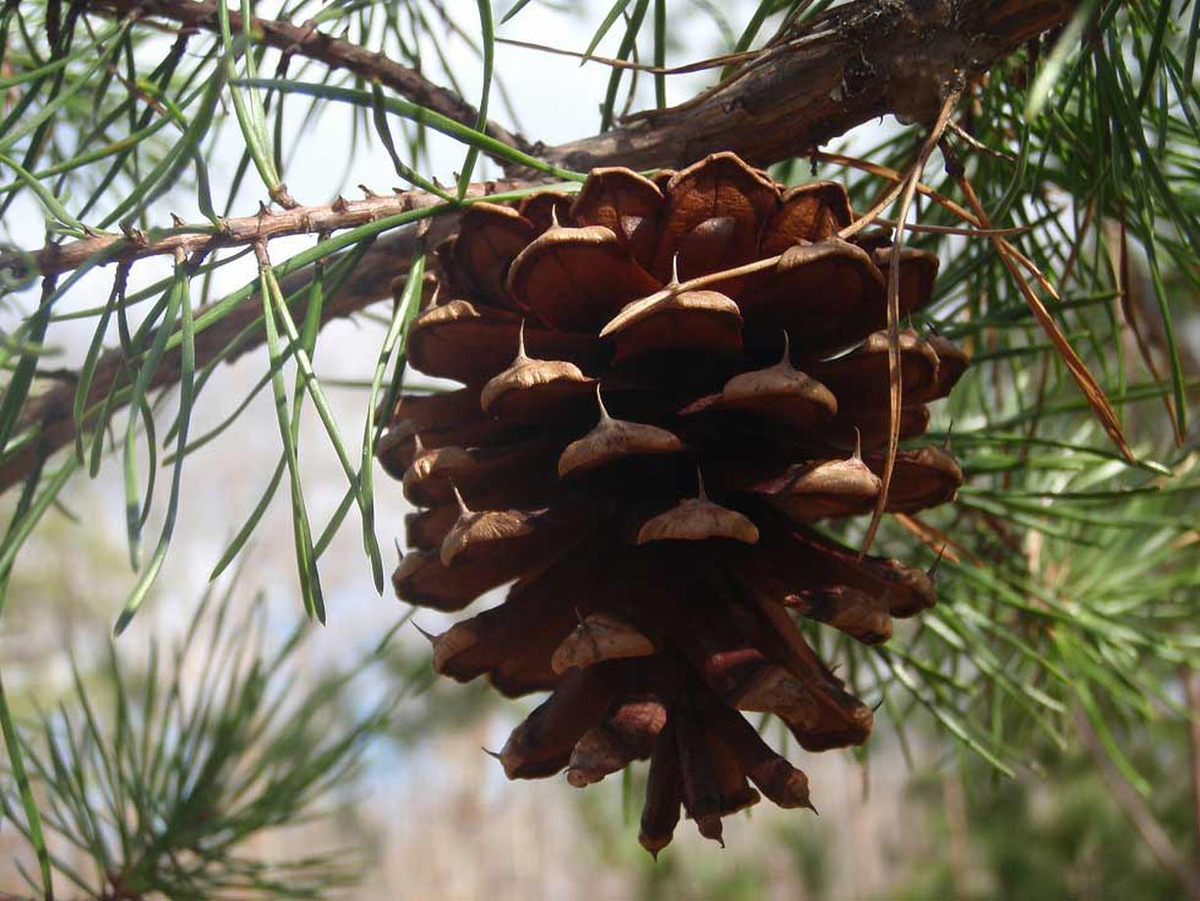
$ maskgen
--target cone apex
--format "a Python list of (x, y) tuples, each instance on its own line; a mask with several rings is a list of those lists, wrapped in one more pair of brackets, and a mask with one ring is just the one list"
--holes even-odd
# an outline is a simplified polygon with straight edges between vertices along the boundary
[(525, 332), (526, 320), (522, 317), (518, 335), (518, 347), (514, 363), (519, 363), (529, 359), (526, 352), (525, 337)]
[(666, 286), (667, 290), (677, 289), (680, 285), (679, 268), (679, 254), (675, 253), (671, 259), (671, 273), (670, 278)]
[(450, 484), (460, 517), (466, 517), (471, 515), (473, 511), (468, 507), (460, 491), (451, 479)]
[(612, 419), (604, 403), (602, 395), (601, 384), (598, 382), (595, 389), (595, 393), (601, 424), (612, 421)]

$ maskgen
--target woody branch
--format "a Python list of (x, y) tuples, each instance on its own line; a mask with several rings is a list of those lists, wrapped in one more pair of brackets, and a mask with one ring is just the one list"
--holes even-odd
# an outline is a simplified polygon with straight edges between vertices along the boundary
[[(435, 85), (417, 72), (392, 60), (385, 55), (323, 32), (312, 21), (297, 25), (287, 21), (251, 17), (251, 30), (259, 41), (282, 52), (286, 56), (301, 56), (321, 63), (330, 68), (348, 71), (392, 90), (411, 101), (466, 125), (474, 125), (478, 114), (476, 109), (454, 91)], [(216, 0), (89, 0), (88, 7), (94, 11), (122, 17), (132, 15), (166, 20), (184, 28), (217, 32), (220, 28)], [(490, 121), (484, 129), (490, 136), (519, 149), (526, 150), (530, 147), (525, 139)], [(231, 31), (237, 33), (244, 27), (241, 14), (231, 9), (229, 15)]]

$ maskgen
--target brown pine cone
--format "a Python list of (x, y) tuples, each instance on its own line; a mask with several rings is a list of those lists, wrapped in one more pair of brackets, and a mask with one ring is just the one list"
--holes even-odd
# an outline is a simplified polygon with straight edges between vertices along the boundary
[[(859, 744), (871, 733), (872, 714), (817, 657), (791, 618), (802, 614), (871, 644), (888, 639), (894, 617), (913, 616), (936, 601), (926, 573), (839, 545), (810, 527), (815, 520), (872, 513), (878, 500), (889, 424), (885, 280), (893, 249), (877, 238), (846, 241), (837, 236), (853, 215), (844, 189), (828, 182), (785, 188), (731, 154), (718, 154), (682, 171), (647, 179), (625, 169), (595, 170), (576, 198), (545, 192), (512, 207), (478, 203), (464, 213), (460, 234), (439, 250), (441, 300), (414, 320), (407, 353), (415, 369), (465, 384), (456, 392), (400, 397), (378, 456), (420, 511), (407, 517), (410, 551), (393, 577), (399, 598), (442, 611), (460, 611), (483, 593), (516, 580), (503, 602), (433, 638), (436, 671), (464, 682), (484, 674), (506, 696), (553, 692), (512, 734), (499, 756), (509, 778), (536, 778), (566, 770), (571, 785), (587, 786), (639, 759), (652, 759), (640, 840), (653, 854), (669, 844), (682, 807), (704, 836), (721, 840), (721, 818), (767, 797), (781, 807), (811, 807), (806, 776), (770, 749), (739, 711), (772, 712), (809, 752)], [(943, 340), (901, 335), (904, 439), (925, 432), (929, 402), (946, 396), (968, 366), (964, 352)], [(963, 476), (952, 456), (927, 446), (899, 452), (886, 510), (908, 513), (952, 500)], [(903, 316), (929, 302), (939, 262), (933, 254), (901, 250), (899, 296)], [(723, 274), (736, 267), (773, 257), (760, 271)], [(701, 288), (680, 284), (716, 272)]]

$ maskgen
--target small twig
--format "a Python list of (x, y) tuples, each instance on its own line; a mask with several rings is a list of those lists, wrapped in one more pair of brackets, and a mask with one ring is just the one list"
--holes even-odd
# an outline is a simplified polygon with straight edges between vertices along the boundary
[[(1076, 231), (1076, 238), (1060, 277), (1060, 282), (1064, 290), (1070, 283), (1081, 255), (1081, 250), (1092, 224), (1095, 211), (1095, 201), (1088, 204), (1083, 220)], [(1048, 387), (1051, 360), (1048, 356), (1041, 359), (1038, 387), (1038, 393), (1032, 408), (1033, 412), (1026, 431), (1027, 438), (1033, 439), (1040, 427), (1045, 398)], [(1032, 444), (1027, 444), (1021, 447), (1019, 454), (1022, 465), (1027, 462), (1032, 451)], [(1007, 472), (1004, 478), (1004, 484), (1007, 489), (1011, 481), (1012, 472)]]
[[(929, 198), (973, 227), (969, 229), (956, 229), (949, 227), (906, 225), (906, 230), (958, 234), (1003, 239), (1007, 236), (1016, 236), (1027, 233), (1033, 229), (1029, 226), (1000, 229), (983, 227), (977, 216), (959, 204), (939, 193), (922, 182), (916, 185), (917, 193)], [(816, 152), (810, 158), (820, 162), (828, 162), (857, 169), (900, 184), (906, 177), (892, 168), (841, 154)], [(1060, 300), (1058, 292), (1036, 265), (1008, 241), (1004, 241), (1005, 250), (1035, 277), (1043, 288), (1056, 300)], [(867, 213), (849, 230), (843, 230), (843, 237), (856, 232), (872, 222), (879, 222), (895, 227), (895, 223)], [(898, 193), (898, 188), (877, 204), (872, 210), (879, 210), (888, 207)]]
[(768, 46), (774, 46), (786, 40), (788, 36), (802, 15), (806, 13), (815, 0), (800, 0), (781, 23), (776, 33), (768, 43)]
[[(817, 151), (810, 155), (812, 159), (819, 162), (825, 162), (857, 169), (899, 184), (904, 181), (905, 176), (898, 171), (885, 166), (842, 154)], [(969, 211), (954, 201), (941, 194), (922, 182), (917, 182), (916, 189), (918, 193), (931, 199), (964, 221), (977, 228), (981, 227), (978, 219)]]
[(1015, 165), (1018, 161), (1013, 155), (996, 150), (988, 146), (972, 135), (956, 122), (952, 121), (948, 124), (947, 129), (975, 150), (986, 155)]
[(1179, 667), (1179, 674), (1184, 690), (1189, 716), (1188, 726), (1193, 827), (1196, 845), (1194, 853), (1193, 870), (1200, 882), (1200, 676), (1189, 666), (1185, 664)]
[[(1080, 388), (1100, 423), (1127, 461), (1134, 463), (1136, 458), (1126, 441), (1118, 418), (1102, 388), (1070, 344), (1045, 305), (1018, 268), (1015, 249), (1004, 238), (991, 238), (1002, 262), (1024, 297), (1035, 317), (1058, 350), (1060, 356)], [(989, 229), (992, 225), (970, 182), (963, 174), (956, 179), (981, 225)]]
[(890, 414), (888, 444), (878, 501), (861, 546), (861, 553), (866, 554), (873, 543), (886, 508), (899, 447), (900, 422), (902, 414), (902, 391), (900, 337), (901, 322), (899, 292), (901, 255), (907, 218), (919, 182), (930, 157), (940, 141), (950, 117), (962, 93), (962, 87), (956, 87), (946, 96), (940, 113), (924, 143), (905, 183), (898, 216), (898, 226), (891, 255), (887, 294)]
[[(950, 226), (942, 226), (914, 223), (906, 223), (904, 229), (909, 232), (960, 236), (967, 237), (992, 237), (1015, 236), (1027, 233), (1033, 229), (1029, 226), (1019, 226), (1002, 229), (991, 229), (969, 228)], [(898, 228), (898, 221), (882, 217), (875, 217), (874, 223), (893, 228)]]
[(1094, 221), (1096, 207), (1096, 203), (1094, 199), (1086, 205), (1083, 221), (1076, 230), (1076, 239), (1072, 246), (1067, 260), (1059, 279), (1064, 291), (1074, 277), (1076, 267), (1081, 256), (1082, 249)]
[(1136, 789), (1125, 779), (1111, 759), (1087, 717), (1081, 711), (1075, 710), (1074, 719), (1083, 744), (1096, 763), (1100, 776), (1107, 785), (1113, 798), (1132, 824), (1162, 868), (1173, 875), (1191, 898), (1200, 898), (1200, 879), (1178, 854), (1168, 834)]
[(496, 37), (497, 43), (535, 51), (593, 62), (617, 69), (624, 69), (658, 75), (673, 75), (693, 73), (752, 59), (762, 51), (753, 51), (725, 54), (671, 67), (655, 66), (592, 54), (587, 56), (581, 52), (538, 43), (508, 38)]
[[(385, 195), (374, 195), (358, 200), (339, 198), (330, 204), (298, 207), (280, 212), (264, 208), (250, 216), (220, 220), (219, 227), (208, 224), (180, 225), (150, 233), (153, 237), (138, 232), (131, 236), (98, 235), (63, 245), (51, 245), (34, 255), (40, 275), (56, 275), (75, 269), (99, 253), (120, 247), (111, 260), (127, 262), (154, 256), (172, 255), (178, 250), (207, 253), (225, 247), (247, 245), (288, 235), (329, 233), (365, 225), (388, 217), (435, 205), (443, 201), (434, 195), (423, 191), (409, 191)], [(520, 188), (518, 183), (491, 182), (472, 185), (467, 193), (470, 198)]]
[[(371, 82), (376, 81), (414, 102), (473, 128), (478, 114), (474, 107), (453, 91), (433, 84), (419, 73), (363, 46), (331, 36), (319, 30), (310, 22), (295, 25), (286, 21), (254, 17), (250, 24), (262, 43), (288, 54), (310, 58), (333, 68), (349, 71)], [(220, 28), (215, 0), (89, 0), (89, 9), (124, 16), (136, 11), (139, 15), (168, 19), (186, 27), (215, 31)], [(527, 152), (531, 145), (523, 138), (494, 123), (488, 123), (485, 130), (491, 137)], [(234, 33), (242, 30), (242, 16), (230, 9), (229, 22)]]
[(985, 568), (987, 564), (964, 544), (941, 530), (919, 519), (915, 514), (896, 513), (892, 515), (896, 522), (917, 538), (928, 548), (953, 564), (960, 564), (963, 556), (979, 568)]
[[(1115, 242), (1117, 246), (1115, 272), (1122, 315), (1135, 340), (1136, 346), (1143, 363), (1156, 382), (1164, 381), (1154, 356), (1141, 327), (1135, 295), (1139, 289), (1132, 276), (1132, 265), (1126, 216), (1126, 202), (1123, 196), (1120, 200), (1119, 239)], [(1173, 430), (1177, 447), (1182, 449), (1186, 443), (1171, 395), (1163, 393), (1162, 401)]]

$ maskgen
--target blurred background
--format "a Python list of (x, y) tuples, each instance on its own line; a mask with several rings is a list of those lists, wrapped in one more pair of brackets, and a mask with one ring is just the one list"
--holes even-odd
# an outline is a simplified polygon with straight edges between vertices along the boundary
[[(1159, 716), (1106, 736), (1084, 724), (1068, 743), (1030, 730), (1013, 738), (1029, 765), (1004, 774), (920, 704), (884, 707), (867, 750), (790, 756), (809, 774), (819, 815), (761, 806), (727, 824), (724, 851), (700, 840), (687, 822), (656, 863), (637, 846), (643, 768), (580, 792), (561, 779), (511, 784), (482, 748), (496, 749), (533, 704), (505, 701), (482, 687), (433, 680), (427, 644), (412, 624), (437, 633), (452, 620), (377, 595), (351, 515), (320, 560), (329, 624), (304, 628), (287, 660), (286, 677), (270, 681), (263, 699), (262, 761), (358, 728), (353, 748), (326, 774), (308, 821), (262, 830), (242, 852), (267, 863), (303, 852), (328, 855), (362, 881), (356, 888), (331, 888), (331, 896), (364, 899), (515, 899), (1167, 898), (1182, 897), (1177, 866), (1197, 872), (1197, 741), (1183, 716)], [(231, 642), (269, 656), (285, 644), (301, 619), (289, 505), (280, 491), (236, 564), (209, 587), (209, 574), (268, 484), (279, 456), (279, 436), (270, 392), (260, 391), (220, 437), (192, 455), (183, 477), (180, 520), (162, 574), (145, 607), (109, 653), (112, 624), (129, 587), (121, 463), (109, 456), (96, 479), (74, 478), (29, 540), (11, 577), (0, 633), (4, 686), (17, 719), (62, 716), (78, 725), (80, 692), (94, 699), (98, 735), (112, 735), (118, 686), (145, 693), (153, 675), (188, 702), (246, 669), (244, 658), (217, 653)], [(512, 107), (493, 97), (495, 117), (548, 144), (594, 133), (610, 73), (604, 66), (500, 44), (496, 67)], [(334, 106), (315, 120), (289, 119), (287, 183), (301, 201), (316, 204), (363, 185), (384, 192), (397, 182), (392, 162), (377, 142), (363, 139), (357, 112)], [(339, 423), (355, 435), (389, 311), (382, 306), (324, 329), (315, 362)], [(481, 79), (474, 4), (449, 0), (424, 7), (445, 17), (417, 36), (434, 82), (450, 73), (471, 98)], [(672, 25), (669, 58), (683, 62), (726, 50), (758, 5), (747, 0), (717, 4), (696, 1)], [(610, 3), (533, 3), (502, 34), (582, 51)], [(193, 435), (218, 427), (248, 397), (268, 363), (262, 349), (216, 369), (194, 414)], [(345, 475), (327, 442), (309, 440), (300, 459), (313, 522), (328, 522), (345, 494)], [(1042, 552), (1049, 585), (1073, 558), (1081, 569), (1137, 556), (1138, 541), (1081, 550), (1050, 535), (1017, 548), (1032, 559)], [(9, 821), (0, 826), (0, 891), (27, 896), (18, 868), (36, 870), (26, 838)], [(399, 487), (377, 469), (377, 529), (389, 567), (407, 508)], [(5, 241), (37, 247), (42, 213), (24, 197), (4, 214)], [(1170, 588), (1180, 608), (1198, 604), (1193, 531), (1171, 553), (1193, 576), (1173, 574)], [(91, 321), (64, 322), (54, 334), (61, 365), (78, 365), (93, 335)], [(1197, 294), (1181, 279), (1176, 299), (1185, 353), (1200, 355)], [(428, 171), (449, 184), (462, 161), (462, 146), (427, 134)], [(230, 128), (208, 158), (214, 182), (231, 182), (242, 153), (241, 136)], [(255, 274), (250, 258), (217, 271), (212, 295), (233, 290)], [(872, 147), (900, 129), (889, 120), (857, 130), (845, 147), (852, 152)], [(191, 221), (198, 217), (193, 188), (184, 183), (157, 204)], [(668, 102), (689, 98), (714, 75), (700, 73), (668, 79)], [(78, 309), (102, 303), (109, 285), (99, 274), (71, 296)], [(170, 274), (166, 261), (136, 266), (131, 290)], [(1167, 700), (1186, 709), (1190, 672), (1182, 664)], [(61, 861), (91, 867), (86, 849), (56, 840)], [(1136, 782), (1104, 750), (1115, 742), (1136, 771)], [(246, 185), (233, 209), (254, 210), (256, 185)], [(284, 734), (295, 709), (311, 714), (300, 733)], [(197, 624), (189, 653), (177, 659), (170, 652)], [(309, 404), (301, 428), (314, 436), (322, 427)], [(169, 747), (184, 729), (167, 724), (157, 738)], [(620, 27), (597, 50), (616, 56)], [(1153, 579), (1164, 571), (1152, 563), (1129, 578)], [(251, 754), (229, 761), (231, 775), (258, 758)], [(1180, 512), (1196, 501), (1183, 492), (1169, 501)], [(278, 260), (307, 244), (279, 242)], [(1194, 449), (1176, 467), (1194, 469)], [(12, 492), (0, 499), (6, 511), (18, 502)], [(255, 627), (234, 626), (250, 610)]]

